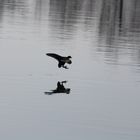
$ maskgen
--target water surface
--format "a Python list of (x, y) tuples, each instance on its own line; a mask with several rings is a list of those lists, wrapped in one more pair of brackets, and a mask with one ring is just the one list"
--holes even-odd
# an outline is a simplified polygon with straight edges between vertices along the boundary
[[(7, 140), (11, 139), (18, 140), (26, 139), (35, 140), (41, 139), (42, 140), (48, 139), (55, 140), (70, 140), (75, 139), (86, 140), (113, 140), (140, 140), (140, 113), (139, 109), (140, 103), (140, 47), (140, 2), (137, 0), (85, 0), (34, 0), (2, 0), (0, 4), (0, 63), (1, 67), (0, 72), (0, 125), (0, 134), (2, 139)], [(54, 52), (63, 55), (71, 55), (73, 63), (70, 65), (68, 70), (57, 68), (57, 62), (44, 54), (49, 52)], [(52, 91), (58, 91), (57, 82), (68, 81), (64, 83), (63, 92), (49, 95), (44, 93)], [(68, 95), (64, 89), (71, 89)]]

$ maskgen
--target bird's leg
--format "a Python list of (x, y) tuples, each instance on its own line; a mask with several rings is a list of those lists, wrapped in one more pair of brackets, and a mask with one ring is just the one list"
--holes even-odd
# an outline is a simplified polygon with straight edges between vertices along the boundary
[(62, 67), (66, 69), (68, 69), (68, 67), (63, 65)]

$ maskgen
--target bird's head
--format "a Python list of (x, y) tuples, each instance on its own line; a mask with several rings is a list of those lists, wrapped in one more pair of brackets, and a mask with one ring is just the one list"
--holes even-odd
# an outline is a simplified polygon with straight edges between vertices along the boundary
[(73, 57), (69, 56), (67, 58), (69, 59)]
[(67, 61), (68, 64), (72, 64), (72, 61), (70, 60)]

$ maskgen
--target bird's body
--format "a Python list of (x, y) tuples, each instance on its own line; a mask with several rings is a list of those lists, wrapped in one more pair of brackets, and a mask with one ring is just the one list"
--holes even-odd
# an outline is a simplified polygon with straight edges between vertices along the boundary
[(73, 62), (69, 59), (73, 57), (69, 56), (66, 57), (62, 56), (61, 56), (57, 54), (53, 53), (48, 53), (45, 55), (47, 55), (57, 60), (58, 62), (58, 66), (59, 68), (64, 67), (62, 68), (68, 69), (67, 66), (63, 66), (66, 64), (64, 63), (70, 64)]

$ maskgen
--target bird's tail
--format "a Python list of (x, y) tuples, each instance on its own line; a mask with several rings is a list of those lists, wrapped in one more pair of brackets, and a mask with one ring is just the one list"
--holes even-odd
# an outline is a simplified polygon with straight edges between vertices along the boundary
[(46, 55), (50, 56), (50, 53), (46, 53)]

